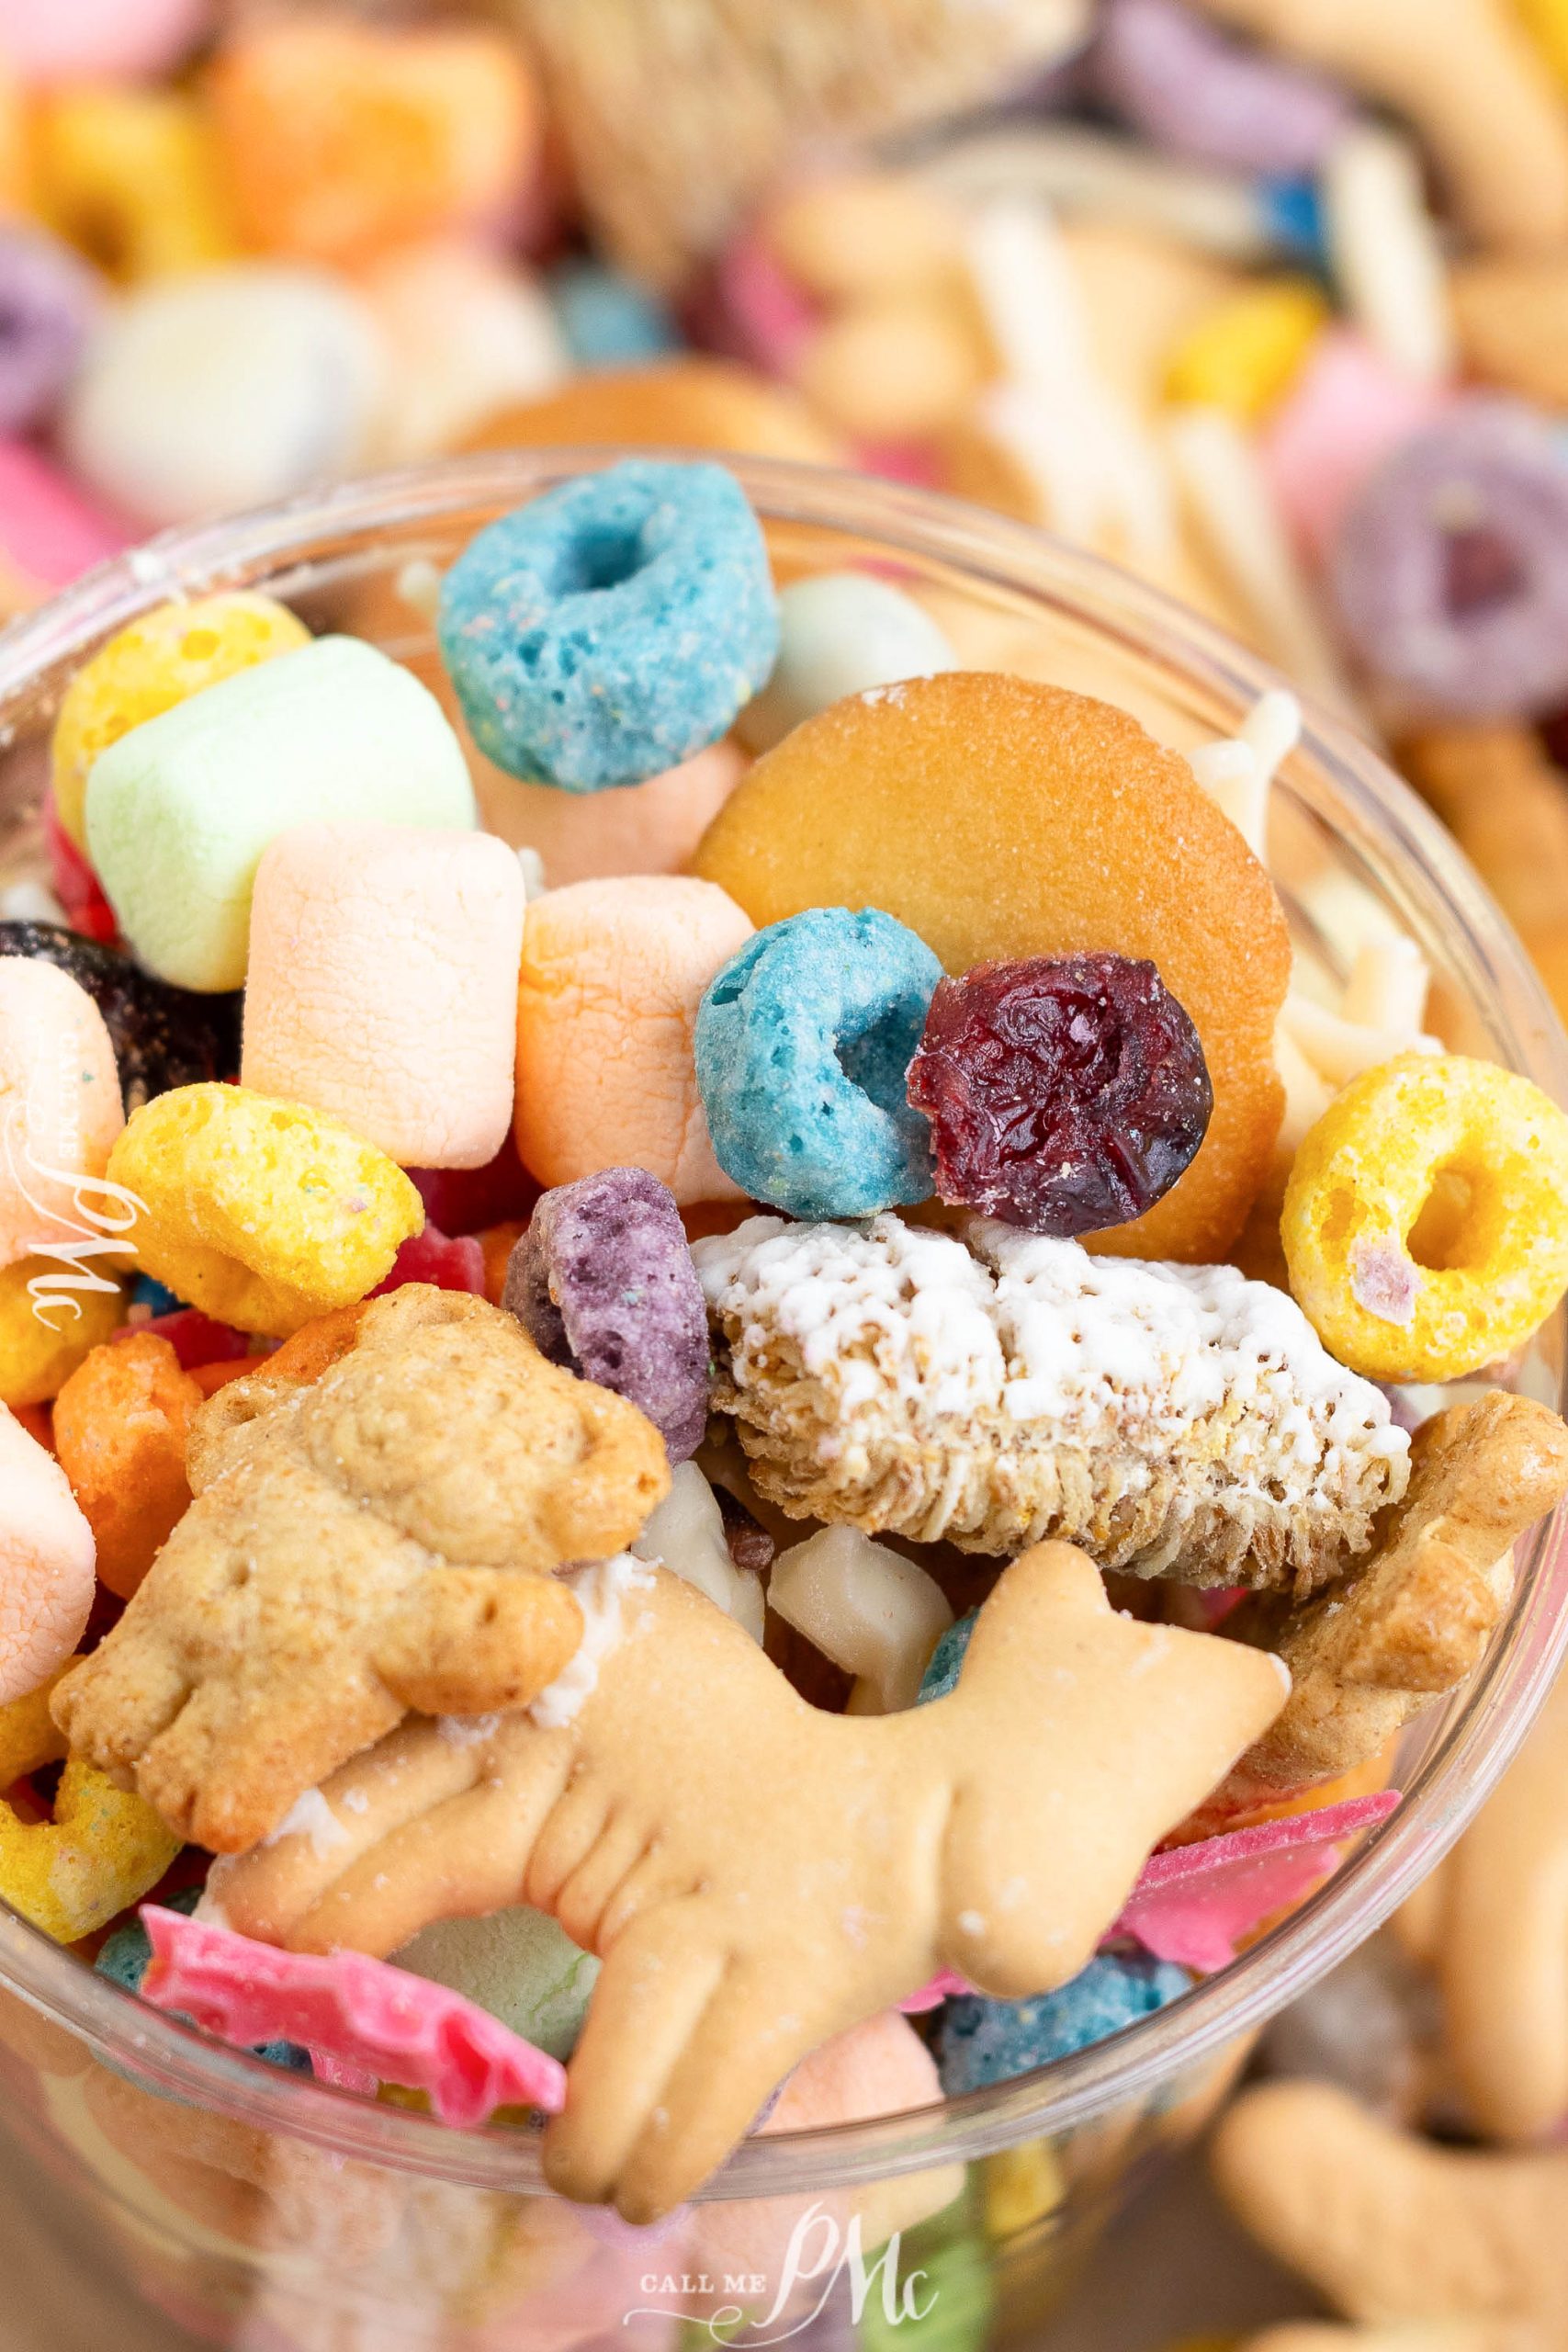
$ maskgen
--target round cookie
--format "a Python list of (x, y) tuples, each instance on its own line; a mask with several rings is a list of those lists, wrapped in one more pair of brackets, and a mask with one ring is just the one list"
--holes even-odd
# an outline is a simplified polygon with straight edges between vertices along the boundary
[(703, 838), (694, 867), (728, 891), (761, 928), (815, 905), (876, 906), (909, 926), (954, 974), (983, 962), (1108, 949), (1152, 961), (1197, 1028), (1214, 1090), (1214, 1109), (1204, 1143), (1179, 1182), (1149, 1212), (1095, 1242), (1115, 1253), (1208, 1262), (1224, 1255), (1268, 1172), (1282, 1105), (1272, 1034), (1288, 982), (1292, 952), (1283, 915), (1266, 872), (1178, 756), (1160, 748), (1127, 713), (1071, 692), (1000, 674), (957, 671), (850, 698), (801, 726), (753, 766)]
[(807, 463), (833, 464), (843, 461), (843, 447), (795, 394), (732, 362), (690, 355), (651, 367), (601, 370), (579, 377), (557, 393), (500, 412), (463, 445), (475, 451), (525, 447), (623, 446), (761, 455)]

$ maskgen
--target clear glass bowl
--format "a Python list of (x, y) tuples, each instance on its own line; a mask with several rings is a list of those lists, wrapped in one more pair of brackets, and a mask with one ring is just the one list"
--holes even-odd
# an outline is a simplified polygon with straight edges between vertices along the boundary
[[(693, 2212), (659, 2238), (570, 2208), (543, 2191), (531, 2135), (502, 2127), (463, 2136), (403, 2106), (359, 2100), (275, 2071), (145, 2009), (0, 1910), (0, 2058), (11, 2088), (4, 2128), (30, 2167), (39, 2209), (88, 2263), (158, 2309), (159, 2343), (192, 2338), (276, 2352), (362, 2346), (553, 2352), (602, 2336), (659, 2348), (739, 2305), (769, 2340), (803, 2326), (844, 2336), (852, 2221), (867, 2249), (898, 2227), (897, 2282), (930, 2318), (904, 2322), (900, 2340), (954, 2328), (969, 2343), (1032, 2324), (1139, 2170), (1198, 2127), (1263, 2022), (1366, 1937), (1437, 1860), (1485, 1796), (1520, 1740), (1568, 1639), (1568, 1544), (1559, 1519), (1522, 1547), (1516, 1600), (1472, 1684), (1412, 1728), (1396, 1775), (1406, 1801), (1318, 1895), (1220, 1976), (1118, 2039), (1031, 2076), (941, 2106), (837, 2130), (749, 2141)], [(860, 563), (898, 579), (937, 612), (964, 660), (1106, 695), (1179, 750), (1229, 730), (1275, 675), (1207, 626), (1113, 569), (976, 508), (862, 479), (755, 461), (735, 467), (766, 524), (781, 575)], [(172, 593), (265, 586), (320, 627), (356, 628), (434, 678), (432, 637), (396, 584), (412, 560), (443, 563), (493, 516), (614, 452), (490, 454), (348, 485), (259, 514), (167, 537), (106, 568), (0, 637), (0, 881), (44, 870), (37, 809), (51, 718), (65, 680), (105, 638)], [(1453, 1047), (1486, 1054), (1568, 1098), (1568, 1044), (1508, 927), (1442, 831), (1376, 755), (1330, 718), (1314, 714), (1274, 794), (1269, 852), (1309, 984), (1342, 976), (1359, 943), (1394, 923), (1417, 939), (1436, 972), (1432, 1023)], [(1517, 1371), (1517, 1385), (1563, 1404), (1563, 1319), (1556, 1317)], [(873, 2279), (862, 2341), (886, 2334), (886, 2272)], [(492, 823), (509, 786), (482, 785)]]

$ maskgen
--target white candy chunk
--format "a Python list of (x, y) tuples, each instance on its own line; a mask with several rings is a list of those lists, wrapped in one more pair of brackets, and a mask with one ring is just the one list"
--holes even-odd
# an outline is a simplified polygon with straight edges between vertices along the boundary
[(72, 464), (109, 502), (151, 525), (175, 524), (264, 503), (352, 470), (367, 455), (385, 388), (386, 351), (370, 311), (348, 280), (307, 265), (248, 259), (137, 286), (108, 316), (96, 335), (66, 403), (62, 433)]
[(1301, 707), (1294, 695), (1283, 690), (1274, 690), (1259, 697), (1234, 737), (1221, 738), (1192, 752), (1189, 761), (1201, 786), (1243, 835), (1258, 859), (1265, 858), (1269, 791), (1279, 764), (1298, 743), (1302, 724)]
[(1340, 1010), (1345, 1020), (1392, 1031), (1418, 1032), (1424, 1019), (1431, 975), (1427, 959), (1415, 941), (1401, 934), (1363, 945), (1358, 952), (1343, 992)]
[(1264, 649), (1280, 667), (1298, 678), (1308, 690), (1342, 710), (1355, 707), (1341, 668), (1268, 488), (1250, 436), (1224, 411), (1194, 404), (1172, 411), (1168, 431), (1171, 455), (1196, 522), (1214, 559), (1252, 616)]
[(923, 607), (897, 587), (870, 574), (849, 571), (819, 574), (790, 584), (779, 595), (780, 651), (767, 684), (740, 713), (735, 726), (744, 743), (759, 753), (770, 748), (801, 722), (851, 694), (953, 669), (956, 656), (943, 632)]
[(1438, 231), (1426, 201), (1422, 161), (1412, 140), (1391, 127), (1362, 121), (1345, 133), (1329, 153), (1322, 181), (1327, 245), (1333, 271), (1350, 313), (1388, 359), (1404, 373), (1425, 382), (1446, 379), (1453, 366), (1453, 335), (1447, 294), (1447, 271)]
[(858, 1678), (852, 1713), (892, 1713), (912, 1705), (934, 1645), (953, 1621), (953, 1612), (940, 1588), (923, 1569), (850, 1526), (830, 1526), (776, 1558), (769, 1579), (769, 1606), (840, 1668)]
[(706, 1478), (693, 1462), (685, 1462), (673, 1469), (670, 1490), (629, 1548), (636, 1556), (681, 1577), (728, 1614), (760, 1643), (762, 1639), (764, 1607), (761, 1578), (735, 1565), (728, 1549), (720, 1507)]
[(1407, 1052), (1439, 1053), (1442, 1049), (1440, 1040), (1415, 1030), (1376, 1028), (1348, 1019), (1294, 993), (1287, 998), (1280, 1021), (1314, 1069), (1337, 1091), (1359, 1075)]

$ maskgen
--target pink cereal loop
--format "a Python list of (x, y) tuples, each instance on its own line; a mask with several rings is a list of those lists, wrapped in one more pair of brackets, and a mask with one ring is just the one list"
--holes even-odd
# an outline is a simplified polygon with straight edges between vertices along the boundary
[(427, 2092), (437, 2117), (458, 2129), (479, 2126), (501, 2105), (525, 2105), (554, 2115), (565, 2105), (566, 2077), (563, 2066), (458, 1994), (365, 1954), (341, 1950), (325, 1956), (289, 1952), (154, 1905), (143, 1905), (141, 1916), (153, 1950), (141, 1996), (243, 2048), (280, 2038), (299, 2043), (322, 2059), (322, 2077), (344, 2086), (364, 2087), (382, 2078)]

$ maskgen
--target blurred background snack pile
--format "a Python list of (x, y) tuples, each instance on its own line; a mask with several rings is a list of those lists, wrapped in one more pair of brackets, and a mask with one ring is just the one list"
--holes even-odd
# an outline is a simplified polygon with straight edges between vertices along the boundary
[[(1387, 749), (1482, 871), (1568, 1014), (1568, 4), (1523, 0), (517, 0), (403, 7), (312, 0), (0, 0), (0, 615), (20, 614), (102, 559), (160, 530), (442, 453), (559, 444), (647, 444), (837, 464), (962, 495), (1097, 551), (1203, 612)], [(1348, 2324), (1271, 2334), (1267, 2352), (1407, 2345), (1411, 2352), (1555, 2352), (1567, 2346), (1568, 1875), (1568, 1700), (1561, 1693), (1501, 1793), (1396, 1924), (1279, 2025), (1215, 2147), (1219, 2189), (1240, 2220)], [(62, 834), (54, 885), (0, 893), (0, 915), (92, 918)]]

